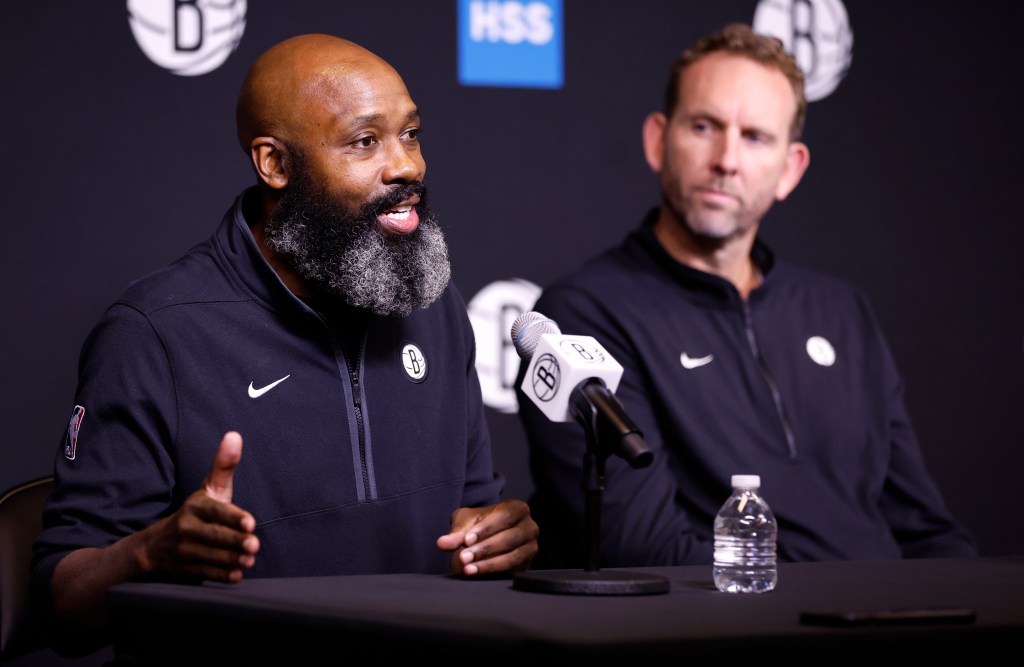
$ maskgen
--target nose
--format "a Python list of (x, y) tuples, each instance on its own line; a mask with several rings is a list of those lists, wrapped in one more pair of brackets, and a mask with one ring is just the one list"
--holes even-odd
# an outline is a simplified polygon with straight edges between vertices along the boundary
[(387, 152), (385, 164), (382, 173), (382, 179), (385, 184), (404, 184), (423, 180), (425, 169), (425, 162), (418, 146), (410, 146), (401, 141), (392, 141)]
[(719, 134), (718, 140), (716, 144), (715, 167), (716, 171), (724, 175), (730, 175), (735, 174), (738, 168), (740, 137), (737, 132), (726, 131)]

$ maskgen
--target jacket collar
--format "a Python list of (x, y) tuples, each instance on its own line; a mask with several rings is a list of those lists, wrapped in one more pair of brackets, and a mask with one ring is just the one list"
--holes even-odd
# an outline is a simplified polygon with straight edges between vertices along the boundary
[[(671, 256), (660, 243), (654, 233), (653, 228), (659, 213), (659, 208), (652, 208), (646, 215), (641, 224), (627, 239), (624, 245), (627, 254), (640, 253), (645, 261), (650, 263), (688, 288), (700, 292), (717, 299), (739, 299), (739, 293), (729, 281), (717, 275), (696, 269), (680, 262)], [(770, 286), (772, 270), (775, 265), (775, 257), (773, 251), (760, 237), (756, 237), (749, 256), (763, 275), (762, 285), (751, 293), (752, 297), (767, 290)]]
[(277, 311), (313, 314), (312, 310), (290, 291), (266, 260), (259, 248), (244, 214), (243, 202), (247, 196), (256, 196), (256, 187), (252, 186), (238, 195), (215, 233), (215, 244), (228, 272), (250, 293), (258, 300)]

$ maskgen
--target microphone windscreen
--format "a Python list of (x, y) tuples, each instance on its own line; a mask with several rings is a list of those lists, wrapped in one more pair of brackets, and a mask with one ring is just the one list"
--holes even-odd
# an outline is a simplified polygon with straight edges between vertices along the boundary
[(554, 321), (535, 311), (529, 311), (518, 316), (511, 327), (511, 338), (517, 352), (522, 359), (530, 359), (542, 335), (549, 333), (560, 334), (560, 329)]

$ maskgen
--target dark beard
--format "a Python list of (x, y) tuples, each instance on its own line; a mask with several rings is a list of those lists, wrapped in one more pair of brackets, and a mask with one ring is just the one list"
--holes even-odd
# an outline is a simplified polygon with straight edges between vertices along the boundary
[[(425, 186), (421, 181), (392, 187), (385, 194), (366, 203), (356, 216), (348, 213), (344, 204), (314, 184), (302, 159), (293, 152), (293, 175), (273, 214), (267, 220), (264, 227), (267, 245), (295, 272), (318, 291), (338, 296), (350, 305), (370, 310), (379, 315), (408, 315), (415, 307), (424, 308), (438, 299), (448, 285), (450, 274), (448, 251), (442, 232), (428, 206)], [(382, 232), (376, 215), (399, 204), (414, 194), (421, 196), (416, 208), (420, 223), (414, 232), (404, 235)]]

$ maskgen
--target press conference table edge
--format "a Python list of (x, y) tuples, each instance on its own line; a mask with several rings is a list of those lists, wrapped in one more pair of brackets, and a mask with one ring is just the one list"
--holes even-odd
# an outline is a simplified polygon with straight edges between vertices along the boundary
[[(501, 662), (536, 658), (586, 660), (590, 665), (683, 655), (712, 657), (737, 646), (755, 647), (760, 654), (811, 660), (825, 649), (835, 656), (873, 658), (886, 649), (913, 650), (915, 658), (994, 655), (1001, 647), (1018, 648), (1024, 637), (1024, 556), (967, 559), (934, 559), (891, 561), (846, 561), (780, 564), (778, 588), (770, 593), (741, 595), (720, 593), (712, 585), (710, 567), (694, 566), (613, 569), (605, 572), (663, 576), (669, 581), (669, 593), (650, 595), (563, 595), (516, 590), (510, 577), (481, 580), (447, 575), (391, 574), (244, 580), (237, 584), (128, 583), (114, 587), (106, 599), (115, 632), (115, 651), (145, 665), (179, 664), (198, 655), (235, 665), (247, 660), (312, 664), (354, 659), (384, 662), (442, 652), (468, 657), (480, 651)], [(800, 623), (801, 612), (858, 611), (939, 607), (970, 609), (976, 614), (973, 622), (844, 627), (814, 626)]]

